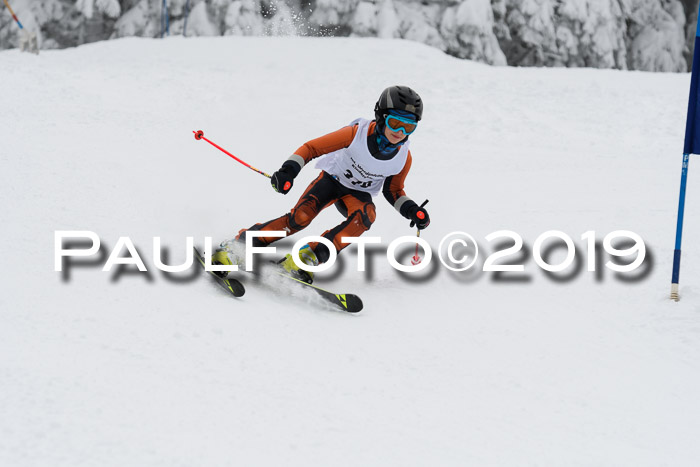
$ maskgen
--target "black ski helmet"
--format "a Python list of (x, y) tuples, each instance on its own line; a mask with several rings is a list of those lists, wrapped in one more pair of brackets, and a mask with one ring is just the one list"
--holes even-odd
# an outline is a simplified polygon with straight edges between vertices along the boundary
[(423, 104), (419, 94), (407, 86), (392, 86), (385, 89), (381, 94), (375, 106), (375, 115), (377, 122), (383, 122), (383, 115), (388, 110), (394, 109), (413, 113), (419, 122), (421, 120), (423, 111)]

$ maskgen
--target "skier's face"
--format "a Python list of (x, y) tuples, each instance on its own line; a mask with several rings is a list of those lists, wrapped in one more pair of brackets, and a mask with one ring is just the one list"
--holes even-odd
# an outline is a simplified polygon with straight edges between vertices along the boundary
[(385, 125), (384, 132), (384, 134), (391, 144), (396, 144), (405, 138), (406, 136), (403, 132), (399, 131), (392, 131), (389, 127)]

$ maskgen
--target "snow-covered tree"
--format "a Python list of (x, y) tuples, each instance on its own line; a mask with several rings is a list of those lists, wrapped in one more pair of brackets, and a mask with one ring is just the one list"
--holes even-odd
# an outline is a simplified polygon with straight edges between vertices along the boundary
[(399, 32), (400, 21), (395, 8), (393, 0), (381, 0), (378, 10), (377, 17), (377, 37), (387, 39), (400, 37)]
[[(279, 35), (300, 34), (354, 36), (409, 39), (430, 45), (453, 55), (496, 65), (589, 67), (667, 71), (684, 71), (688, 69), (693, 44), (698, 0), (191, 0), (188, 11), (185, 7), (186, 0), (168, 0), (171, 34), (182, 34), (187, 19), (187, 35)], [(26, 27), (37, 29), (43, 48), (60, 48), (98, 40), (128, 36), (159, 37), (161, 30), (162, 0), (11, 0)], [(4, 8), (0, 13), (0, 48), (17, 47), (17, 27)]]
[(229, 4), (225, 18), (225, 35), (238, 35), (249, 36), (262, 35), (264, 32), (264, 21), (261, 14), (260, 4), (254, 0), (237, 0)]
[(275, 36), (283, 36), (296, 35), (295, 15), (289, 5), (283, 2), (275, 2), (270, 9), (271, 15), (267, 21), (267, 34)]
[(629, 50), (628, 59), (628, 66), (633, 69), (652, 71), (687, 71), (687, 64), (684, 57), (686, 46), (684, 26), (685, 22), (685, 15), (682, 4), (678, 1), (672, 0), (659, 2), (638, 0), (631, 3), (627, 21), (630, 25), (628, 29)]
[(556, 25), (557, 50), (556, 55), (556, 65), (573, 66), (581, 67), (586, 66), (605, 68), (619, 68), (623, 69), (627, 68), (626, 57), (625, 32), (626, 28), (625, 19), (618, 0), (567, 0), (560, 5), (558, 9), (559, 20)]
[(110, 18), (117, 18), (121, 12), (121, 7), (118, 0), (76, 0), (76, 8), (88, 19), (92, 18), (95, 11), (103, 13)]
[(308, 20), (310, 26), (320, 31), (322, 35), (331, 34), (348, 34), (351, 32), (347, 26), (350, 22), (354, 21), (354, 14), (359, 7), (361, 0), (316, 0), (311, 3), (311, 13)]
[(397, 9), (397, 13), (400, 19), (400, 37), (429, 45), (438, 48), (443, 51), (447, 50), (446, 42), (439, 30), (439, 25), (441, 21), (444, 5), (436, 3), (430, 3), (426, 5), (418, 2), (411, 2), (407, 3), (401, 3), (401, 7)]
[(366, 1), (360, 1), (356, 8), (349, 24), (352, 32), (350, 36), (375, 36), (377, 31), (377, 9), (373, 3)]
[(206, 1), (201, 1), (193, 6), (188, 18), (187, 32), (188, 36), (217, 36), (221, 35), (220, 28), (215, 16), (210, 14), (208, 6), (217, 11), (221, 5), (220, 3), (213, 2), (209, 6)]
[(121, 16), (114, 25), (114, 30), (112, 34), (112, 38), (126, 37), (131, 36), (156, 37), (160, 32), (160, 11), (157, 7), (161, 4), (156, 0), (140, 0)]
[(449, 7), (444, 11), (440, 27), (440, 31), (446, 43), (447, 51), (456, 56), (480, 61), (495, 65), (506, 65), (506, 58), (494, 33), (494, 14), (489, 0), (463, 0), (459, 5)]
[(557, 42), (554, 16), (555, 12), (555, 0), (504, 0), (498, 4), (498, 25), (494, 29), (498, 34), (498, 40), (509, 64), (532, 66), (554, 65), (557, 61)]

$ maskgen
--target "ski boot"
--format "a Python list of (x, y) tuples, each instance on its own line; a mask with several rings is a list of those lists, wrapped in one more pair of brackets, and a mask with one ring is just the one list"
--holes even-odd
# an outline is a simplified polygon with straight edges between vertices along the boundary
[[(221, 265), (230, 266), (236, 264), (230, 258), (227, 251), (223, 248), (218, 248), (212, 256), (212, 265)], [(228, 275), (228, 271), (211, 271), (216, 275), (222, 278), (226, 278)]]
[[(291, 254), (287, 254), (284, 259), (280, 260), (279, 264), (292, 276), (300, 280), (309, 284), (312, 284), (313, 280), (313, 272), (300, 269), (294, 262)], [(299, 257), (302, 263), (311, 266), (317, 266), (319, 263), (314, 251), (306, 244), (299, 251)]]
[[(235, 240), (230, 241), (225, 241), (221, 243), (212, 256), (212, 264), (215, 265), (227, 265), (225, 266), (237, 265), (240, 270), (245, 268), (245, 245), (242, 243)], [(229, 273), (226, 271), (214, 271), (214, 274), (218, 275), (219, 277), (226, 278)]]

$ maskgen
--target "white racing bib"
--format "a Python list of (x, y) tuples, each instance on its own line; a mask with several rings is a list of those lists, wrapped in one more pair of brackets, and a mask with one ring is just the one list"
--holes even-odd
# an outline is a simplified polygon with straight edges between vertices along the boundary
[(343, 185), (351, 189), (368, 192), (373, 196), (377, 195), (381, 190), (385, 179), (390, 176), (398, 174), (403, 168), (408, 157), (409, 145), (408, 140), (403, 144), (396, 155), (390, 160), (379, 160), (372, 156), (367, 145), (367, 134), (371, 121), (364, 119), (355, 119), (349, 126), (358, 124), (358, 129), (350, 146), (327, 154), (320, 158), (315, 167), (323, 170), (333, 176)]

